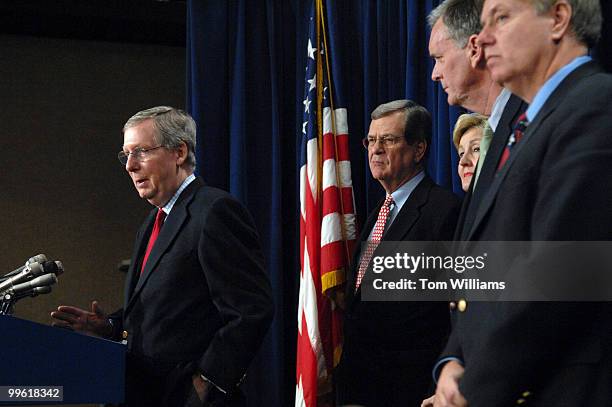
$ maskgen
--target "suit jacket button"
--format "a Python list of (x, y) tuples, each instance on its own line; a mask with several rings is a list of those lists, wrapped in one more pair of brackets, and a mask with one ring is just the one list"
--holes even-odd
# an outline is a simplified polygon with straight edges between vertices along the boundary
[(457, 305), (455, 301), (451, 301), (450, 303), (449, 301), (449, 308), (451, 311), (456, 309)]
[(532, 394), (528, 391), (526, 391), (522, 393), (522, 397), (525, 398), (529, 397)]
[(467, 307), (467, 301), (464, 299), (460, 299), (457, 304), (457, 307), (460, 312), (465, 312)]
[(123, 332), (122, 330), (122, 339), (126, 340), (128, 337), (128, 331), (124, 330)]
[(517, 405), (521, 405), (525, 403), (527, 401), (523, 398), (521, 398), (517, 400), (516, 403)]

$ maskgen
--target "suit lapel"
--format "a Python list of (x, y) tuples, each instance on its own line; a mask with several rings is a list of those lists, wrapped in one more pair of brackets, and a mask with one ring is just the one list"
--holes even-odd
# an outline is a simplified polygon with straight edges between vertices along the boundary
[(476, 215), (475, 221), (466, 240), (471, 240), (481, 222), (482, 222), (495, 200), (500, 188), (511, 169), (513, 164), (520, 155), (521, 151), (528, 148), (527, 147), (533, 138), (532, 134), (537, 134), (537, 129), (544, 119), (553, 111), (557, 104), (550, 106), (550, 110), (546, 112), (542, 111), (534, 122), (530, 124), (525, 132), (522, 140), (513, 149), (512, 153), (500, 171), (496, 175), (488, 191), (485, 195), (480, 205)]
[(400, 241), (405, 240), (410, 231), (420, 216), (420, 209), (427, 201), (430, 189), (433, 185), (433, 181), (427, 176), (425, 177), (412, 192), (393, 222), (383, 237), (382, 241)]
[[(433, 181), (426, 175), (425, 177), (412, 192), (400, 211), (395, 218), (387, 232), (383, 235), (382, 242), (390, 242), (407, 240), (410, 232), (414, 225), (421, 215), (420, 208), (427, 202), (430, 190), (433, 185)], [(354, 272), (348, 285), (349, 289), (347, 297), (347, 303), (349, 307), (353, 304), (355, 299), (360, 296), (360, 288), (355, 294), (355, 282), (358, 271), (361, 254), (361, 250), (354, 256), (353, 267)], [(361, 236), (361, 243), (366, 242), (378, 216), (383, 200), (370, 215)], [(366, 274), (370, 271), (368, 267)], [(376, 256), (376, 250), (373, 255)]]
[(511, 171), (512, 166), (523, 150), (529, 149), (527, 147), (534, 137), (537, 137), (538, 129), (546, 119), (557, 107), (560, 103), (564, 101), (566, 94), (578, 83), (580, 79), (591, 74), (598, 72), (597, 65), (591, 61), (579, 67), (564, 79), (550, 96), (531, 124), (529, 124), (521, 142), (514, 147), (511, 155), (500, 172), (494, 175), (493, 181), (489, 189), (484, 196), (480, 205), (477, 211), (475, 220), (471, 228), (466, 240), (472, 240), (478, 227), (483, 221), (494, 202), (501, 186), (508, 173)]
[(141, 261), (145, 251), (148, 240), (152, 230), (157, 210), (155, 207), (149, 214), (139, 231), (136, 240), (135, 247), (132, 254), (130, 265), (126, 278), (126, 282), (124, 292), (124, 304), (127, 305), (131, 295), (138, 281), (140, 275)]
[[(152, 249), (146, 264), (142, 273), (138, 279), (135, 287), (131, 293), (128, 293), (128, 301), (125, 310), (126, 315), (129, 310), (142, 289), (149, 279), (152, 273), (156, 273), (155, 269), (164, 253), (165, 253), (181, 230), (188, 218), (188, 206), (193, 199), (195, 193), (204, 183), (197, 177), (181, 194), (165, 221), (158, 237)], [(146, 233), (142, 236), (137, 253), (136, 267), (131, 268), (132, 274), (136, 273), (140, 273), (139, 260), (142, 256), (148, 240), (154, 219), (153, 214), (153, 221), (149, 219), (150, 224), (147, 228), (148, 233)], [(157, 212), (154, 209), (153, 213)]]
[[(486, 178), (483, 179), (481, 174), (481, 178), (485, 185), (490, 185), (510, 135), (513, 131), (514, 123), (520, 114), (526, 109), (527, 105), (524, 101), (517, 96), (511, 95), (501, 117), (493, 137), (500, 141), (491, 146), (487, 155), (491, 159), (489, 162), (489, 170), (484, 174)], [(479, 188), (476, 188), (476, 193), (478, 194)]]
[(470, 231), (480, 204), (489, 187), (493, 181), (498, 164), (507, 143), (509, 137), (513, 130), (513, 125), (515, 120), (526, 107), (525, 102), (515, 95), (511, 95), (505, 107), (495, 132), (480, 174), (478, 182), (471, 194), (468, 208), (463, 221), (461, 232), (458, 240), (466, 240)]

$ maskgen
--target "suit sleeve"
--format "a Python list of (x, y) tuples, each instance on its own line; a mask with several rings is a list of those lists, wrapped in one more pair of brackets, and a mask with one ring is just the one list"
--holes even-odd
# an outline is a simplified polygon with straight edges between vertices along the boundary
[(439, 225), (438, 229), (434, 235), (436, 240), (441, 241), (449, 241), (453, 240), (453, 236), (457, 227), (458, 221), (460, 214), (462, 206), (460, 205), (462, 204), (461, 200), (453, 195), (449, 206), (447, 210), (442, 217), (441, 221)]
[(114, 341), (122, 341), (121, 334), (123, 330), (123, 309), (120, 309), (108, 315), (108, 319), (112, 326), (112, 331), (110, 339)]
[(221, 198), (214, 202), (204, 221), (197, 250), (200, 264), (205, 274), (212, 300), (220, 315), (222, 323), (198, 363), (199, 369), (207, 379), (223, 390), (230, 391), (240, 383), (254, 355), (260, 346), (273, 317), (273, 305), (270, 284), (264, 268), (264, 259), (259, 242), (259, 238), (250, 215), (238, 202), (230, 198)]
[[(459, 218), (464, 211), (465, 202), (462, 203), (457, 199), (455, 206), (451, 207), (448, 215), (444, 217), (438, 235), (438, 240), (445, 241), (454, 240), (453, 235), (458, 238), (459, 231), (458, 222), (463, 221)], [(450, 336), (444, 349), (436, 364), (434, 365), (432, 373), (435, 381), (437, 382), (441, 369), (446, 361), (451, 360), (448, 358), (454, 358), (462, 360), (461, 350), (457, 339), (455, 330), (451, 330)], [(468, 199), (467, 197), (463, 199)]]

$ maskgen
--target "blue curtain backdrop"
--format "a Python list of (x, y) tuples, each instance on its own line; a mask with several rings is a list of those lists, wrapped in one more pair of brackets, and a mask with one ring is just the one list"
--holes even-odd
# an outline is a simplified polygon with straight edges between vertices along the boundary
[[(197, 171), (209, 184), (228, 190), (250, 209), (259, 230), (275, 295), (276, 317), (262, 349), (250, 369), (244, 388), (248, 395), (250, 406), (289, 406), (293, 404), (295, 373), (296, 316), (299, 269), (298, 256), (298, 165), (297, 148), (300, 139), (303, 108), (302, 103), (310, 1), (236, 0), (189, 0), (188, 5), (188, 42), (187, 107), (198, 123)], [(447, 106), (445, 93), (430, 80), (432, 64), (427, 52), (428, 34), (426, 15), (440, 1), (404, 0), (336, 0), (327, 2), (327, 15), (335, 78), (342, 78), (348, 111), (353, 179), (360, 225), (382, 195), (382, 189), (370, 176), (365, 153), (360, 140), (367, 132), (370, 112), (379, 104), (393, 99), (410, 98), (424, 105), (433, 113), (434, 135), (428, 165), (429, 174), (440, 184), (459, 192), (460, 188), (456, 172), (456, 159), (449, 132), (460, 111)]]
[[(248, 207), (254, 217), (260, 232), (276, 302), (276, 317), (262, 349), (250, 370), (244, 388), (248, 395), (250, 406), (293, 406), (295, 370), (296, 319), (298, 272), (298, 166), (297, 149), (301, 132), (303, 85), (310, 1), (236, 0), (188, 0), (188, 40), (187, 107), (198, 122), (198, 171), (209, 184), (228, 190)], [(432, 63), (427, 54), (428, 32), (424, 18), (440, 0), (336, 0), (327, 2), (327, 14), (335, 78), (341, 77), (348, 110), (353, 178), (359, 221), (363, 219), (383, 193), (378, 183), (371, 180), (365, 154), (360, 142), (369, 125), (369, 113), (379, 104), (393, 99), (410, 98), (424, 105), (433, 113), (434, 136), (429, 159), (428, 171), (435, 181), (460, 193), (460, 187), (456, 173), (457, 162), (449, 133), (460, 111), (447, 105), (445, 93), (429, 79)], [(596, 54), (608, 70), (612, 70), (611, 33), (608, 23)], [(604, 16), (612, 18), (612, 6), (602, 1)]]

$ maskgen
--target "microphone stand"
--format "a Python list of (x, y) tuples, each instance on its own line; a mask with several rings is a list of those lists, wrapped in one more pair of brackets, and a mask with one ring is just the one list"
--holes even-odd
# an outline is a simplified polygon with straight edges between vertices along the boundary
[(15, 307), (14, 307), (16, 300), (10, 293), (6, 292), (2, 294), (2, 298), (0, 302), (0, 315), (11, 315), (14, 313)]
[[(12, 315), (15, 310), (15, 304), (20, 300), (27, 297), (31, 297), (33, 298), (41, 294), (46, 294), (52, 291), (50, 286), (41, 286), (25, 292), (16, 294), (11, 290), (7, 290), (0, 294), (0, 315)], [(46, 291), (36, 291), (42, 289), (44, 288), (49, 289)]]

